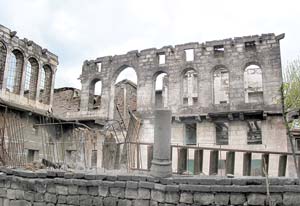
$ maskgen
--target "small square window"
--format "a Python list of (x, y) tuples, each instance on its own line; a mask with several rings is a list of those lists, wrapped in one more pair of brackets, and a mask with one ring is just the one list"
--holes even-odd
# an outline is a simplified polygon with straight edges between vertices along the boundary
[(102, 68), (102, 63), (100, 62), (98, 62), (97, 65), (98, 72), (101, 72)]
[(185, 52), (186, 61), (194, 61), (194, 49), (188, 49), (184, 50)]
[(158, 56), (159, 60), (159, 64), (165, 64), (165, 54), (159, 54)]
[(188, 98), (183, 98), (183, 103), (184, 105), (188, 105)]
[(224, 45), (217, 45), (215, 46), (214, 47), (214, 55), (217, 56), (223, 56), (224, 54)]

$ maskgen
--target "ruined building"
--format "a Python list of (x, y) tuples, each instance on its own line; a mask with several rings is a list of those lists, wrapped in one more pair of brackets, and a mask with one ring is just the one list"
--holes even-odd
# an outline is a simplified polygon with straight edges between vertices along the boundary
[[(154, 136), (154, 109), (170, 109), (172, 113), (172, 163), (174, 172), (179, 172), (180, 162), (183, 153), (186, 159), (182, 160), (186, 169), (192, 171), (191, 167), (197, 168), (198, 161), (196, 156), (201, 153), (201, 172), (205, 174), (223, 174), (227, 164), (228, 152), (238, 150), (232, 157), (235, 162), (233, 173), (237, 175), (245, 175), (243, 165), (249, 160), (252, 175), (261, 175), (262, 152), (289, 152), (291, 147), (288, 143), (285, 127), (282, 118), (279, 89), (282, 82), (280, 48), (280, 41), (285, 35), (266, 34), (199, 43), (189, 43), (181, 45), (163, 47), (159, 49), (152, 48), (140, 51), (131, 51), (124, 55), (106, 56), (84, 61), (80, 78), (82, 86), (81, 90), (73, 88), (54, 89), (55, 74), (58, 63), (57, 56), (28, 39), (19, 39), (13, 31), (0, 26), (0, 81), (1, 119), (3, 123), (0, 132), (2, 140), (12, 135), (17, 139), (1, 141), (2, 163), (9, 160), (14, 151), (30, 161), (43, 158), (55, 162), (64, 162), (84, 168), (103, 167), (102, 162), (111, 159), (119, 160), (116, 156), (104, 159), (105, 149), (105, 140), (116, 143), (119, 148), (111, 150), (119, 154), (132, 155), (131, 163), (141, 169), (149, 169), (149, 153)], [(137, 78), (137, 84), (127, 80), (116, 82), (120, 73), (129, 67), (135, 70)], [(278, 156), (268, 156), (268, 161), (273, 162), (268, 169), (271, 176), (278, 172)], [(288, 166), (288, 175), (293, 175), (294, 171), (290, 167), (292, 160), (286, 157), (281, 158)], [(140, 146), (130, 146), (128, 151), (124, 153), (126, 142), (145, 143)], [(245, 156), (245, 151), (260, 151), (250, 156)], [(213, 159), (217, 164), (213, 171), (209, 163)], [(25, 131), (21, 136), (17, 136), (16, 130), (21, 129)], [(15, 129), (10, 126), (13, 121), (19, 122)], [(14, 145), (16, 141), (22, 142), (22, 147)], [(195, 150), (202, 148), (202, 153)], [(161, 85), (157, 88), (158, 80)], [(123, 153), (119, 151), (123, 148)], [(218, 153), (213, 152), (218, 149)]]

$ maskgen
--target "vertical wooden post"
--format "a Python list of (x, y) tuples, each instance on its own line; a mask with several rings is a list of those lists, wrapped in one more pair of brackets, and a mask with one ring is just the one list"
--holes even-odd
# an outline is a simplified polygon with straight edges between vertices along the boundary
[(249, 152), (245, 153), (244, 152), (243, 161), (243, 176), (250, 176), (251, 174), (251, 167), (252, 153), (247, 153)]
[(181, 174), (187, 170), (187, 148), (179, 148), (178, 151), (178, 158), (177, 171), (180, 175)]
[(280, 177), (284, 177), (286, 174), (287, 156), (288, 155), (280, 155), (279, 160), (278, 175)]
[(210, 151), (210, 160), (209, 171), (209, 175), (217, 175), (218, 173), (218, 166), (219, 154), (218, 156), (219, 152), (217, 150), (214, 150)]
[(261, 166), (262, 176), (264, 177), (266, 176), (264, 172), (264, 168), (265, 170), (265, 171), (268, 175), (269, 161), (269, 154), (262, 154), (262, 162)]
[(235, 163), (235, 152), (231, 151), (227, 151), (229, 152), (226, 152), (226, 175), (229, 174), (230, 174), (234, 175)]
[(153, 159), (153, 145), (148, 145), (147, 148), (147, 168), (149, 171), (151, 167), (151, 163)]
[(196, 149), (194, 153), (194, 175), (197, 175), (203, 172), (203, 150), (197, 149)]

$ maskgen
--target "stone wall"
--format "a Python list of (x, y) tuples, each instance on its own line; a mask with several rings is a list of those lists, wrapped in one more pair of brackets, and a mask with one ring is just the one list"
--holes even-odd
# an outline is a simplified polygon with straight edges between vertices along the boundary
[[(47, 171), (31, 172), (1, 168), (0, 179), (0, 205), (13, 206), (41, 206), (45, 205), (49, 206), (58, 205), (102, 205), (106, 206), (123, 205), (129, 206), (166, 205), (260, 205), (267, 205), (267, 199), (265, 182), (265, 178), (232, 178), (204, 177), (195, 176), (187, 177), (175, 177), (162, 179), (158, 179), (145, 175), (132, 175), (127, 174), (117, 175), (98, 174), (98, 175), (78, 173), (71, 173), (59, 171)], [(287, 206), (300, 204), (300, 187), (296, 179), (284, 178), (269, 178), (271, 199), (277, 205)]]

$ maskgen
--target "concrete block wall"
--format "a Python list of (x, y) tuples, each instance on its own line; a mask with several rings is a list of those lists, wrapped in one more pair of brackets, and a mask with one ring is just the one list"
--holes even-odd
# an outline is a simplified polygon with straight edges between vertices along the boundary
[[(189, 177), (175, 177), (159, 179), (144, 175), (123, 174), (119, 175), (70, 173), (59, 171), (43, 171), (33, 172), (1, 168), (0, 177), (0, 205), (15, 206), (20, 205), (24, 206), (45, 205), (49, 206), (60, 205), (86, 205), (121, 206), (121, 205), (132, 206), (187, 205), (253, 205), (261, 206), (268, 205), (265, 181), (265, 178), (222, 178), (218, 177), (210, 178), (201, 178), (193, 176)], [(269, 178), (270, 185), (269, 188), (271, 200), (274, 205), (295, 206), (300, 204), (300, 187), (297, 179), (285, 178)]]

